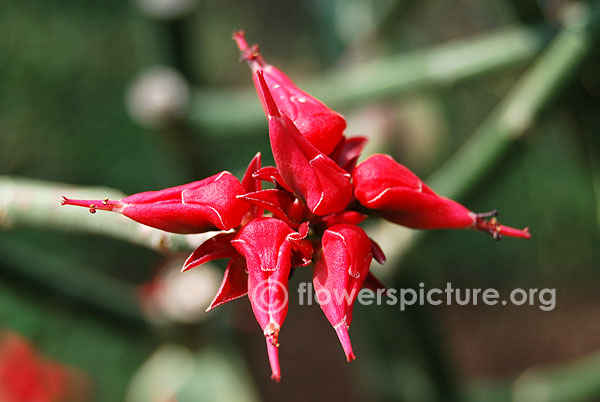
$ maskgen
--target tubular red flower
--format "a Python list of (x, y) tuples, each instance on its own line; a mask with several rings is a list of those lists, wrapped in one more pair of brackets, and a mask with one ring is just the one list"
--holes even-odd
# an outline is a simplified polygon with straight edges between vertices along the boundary
[[(200, 245), (185, 262), (182, 272), (214, 259), (230, 258), (220, 287), (208, 310), (247, 294), (257, 321), (264, 333), (273, 380), (279, 381), (281, 377), (278, 352), (280, 331), (288, 310), (288, 283), (292, 268), (314, 264), (313, 281), (322, 310), (336, 332), (348, 361), (355, 359), (348, 332), (355, 300), (363, 287), (379, 292), (386, 288), (369, 270), (373, 258), (382, 265), (387, 258), (380, 246), (357, 225), (374, 212), (392, 222), (417, 229), (468, 228), (484, 231), (498, 239), (503, 236), (530, 238), (528, 229), (519, 230), (501, 225), (493, 213), (476, 214), (454, 201), (437, 195), (412, 172), (386, 155), (375, 155), (356, 166), (366, 142), (364, 137), (348, 138), (342, 134), (346, 124), (343, 117), (298, 88), (279, 70), (263, 61), (257, 46), (248, 46), (241, 31), (233, 35), (243, 56), (250, 65), (255, 85), (269, 122), (269, 138), (276, 166), (261, 166), (261, 154), (257, 153), (248, 166), (241, 182), (227, 171), (200, 181), (159, 191), (137, 194), (118, 200), (79, 200), (63, 199), (63, 204), (83, 206), (94, 212), (99, 209), (118, 212), (145, 225), (176, 233), (195, 233), (218, 229), (225, 230)], [(275, 188), (262, 189), (262, 181), (272, 182)]]
[(320, 305), (325, 315), (335, 330), (349, 362), (355, 358), (348, 334), (348, 329), (351, 323), (353, 305), (364, 282), (367, 277), (372, 259), (371, 246), (371, 241), (364, 231), (359, 226), (348, 224), (338, 224), (329, 228), (324, 232), (322, 240), (322, 254), (315, 265), (313, 279), (316, 295), (320, 293), (325, 296), (318, 296)]
[(63, 197), (62, 204), (88, 207), (93, 214), (97, 210), (106, 210), (120, 213), (140, 223), (169, 232), (186, 234), (193, 233), (200, 233), (217, 229), (228, 230), (239, 225), (243, 217), (250, 210), (250, 205), (236, 197), (247, 192), (242, 186), (237, 178), (225, 171), (200, 181), (158, 191), (150, 191), (132, 195), (119, 200), (80, 200)]
[(530, 234), (527, 228), (520, 230), (500, 225), (495, 218), (488, 220), (484, 220), (489, 214), (475, 214), (457, 202), (437, 195), (432, 190), (407, 168), (394, 160), (389, 155), (375, 154), (357, 166), (353, 173), (354, 194), (357, 200), (366, 207), (379, 211), (385, 219), (401, 225), (417, 229), (462, 228), (471, 228), (488, 232), (498, 239), (502, 235), (516, 237), (529, 238)]
[[(234, 39), (242, 53), (242, 57), (247, 61), (253, 72), (253, 78), (259, 97), (261, 94), (260, 85), (257, 74), (260, 69), (264, 72), (264, 78), (268, 87), (272, 93), (278, 108), (290, 118), (299, 131), (309, 142), (326, 155), (332, 152), (341, 139), (346, 123), (343, 117), (310, 95), (301, 90), (283, 73), (275, 67), (266, 63), (258, 51), (258, 46), (255, 45), (251, 47), (246, 42), (243, 31), (234, 32)], [(267, 114), (268, 108), (263, 99), (263, 106)]]
[(287, 314), (288, 306), (288, 282), (291, 266), (292, 244), (289, 240), (289, 236), (296, 233), (281, 220), (273, 218), (260, 218), (254, 220), (243, 227), (237, 236), (231, 243), (239, 253), (245, 257), (248, 274), (248, 295), (255, 316), (266, 337), (267, 349), (272, 371), (272, 378), (279, 381), (281, 375), (279, 366), (278, 353), (279, 342), (278, 341), (280, 329)]
[(286, 185), (294, 191), (295, 195), (304, 200), (311, 212), (317, 215), (325, 215), (343, 210), (352, 197), (352, 187), (349, 180), (350, 175), (312, 145), (302, 136), (289, 118), (284, 114), (280, 113), (264, 80), (262, 73), (258, 71), (262, 98), (267, 108), (267, 113), (269, 121), (269, 135), (274, 158), (279, 172)]

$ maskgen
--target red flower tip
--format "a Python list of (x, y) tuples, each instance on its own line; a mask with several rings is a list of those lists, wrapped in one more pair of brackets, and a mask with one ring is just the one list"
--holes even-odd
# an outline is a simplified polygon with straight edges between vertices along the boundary
[(279, 359), (279, 346), (278, 338), (280, 329), (274, 324), (270, 323), (268, 327), (265, 330), (265, 334), (267, 349), (268, 357), (272, 372), (271, 379), (279, 383), (281, 379), (281, 375)]
[(322, 254), (315, 264), (313, 278), (315, 291), (326, 296), (318, 299), (321, 308), (328, 320), (335, 330), (349, 362), (354, 358), (348, 332), (348, 328), (351, 323), (353, 305), (368, 275), (372, 258), (371, 247), (371, 241), (364, 231), (356, 225), (344, 224), (339, 224), (331, 227), (324, 232), (322, 240)]
[(269, 118), (269, 134), (271, 146), (278, 171), (286, 185), (293, 190), (294, 194), (305, 202), (312, 213), (319, 215), (325, 215), (343, 210), (352, 197), (352, 187), (350, 183), (350, 175), (342, 169), (332, 160), (322, 153), (303, 137), (290, 119), (284, 114), (280, 114), (262, 74), (258, 74), (260, 87)]
[(260, 96), (264, 106), (267, 117), (269, 119), (281, 116), (278, 109), (277, 105), (274, 100), (269, 88), (264, 78), (264, 71), (259, 69), (256, 73), (259, 83), (259, 87), (261, 91)]
[(131, 195), (117, 201), (107, 199), (101, 200), (74, 200), (63, 197), (61, 204), (88, 207), (93, 214), (97, 210), (106, 210), (120, 213), (138, 222), (164, 231), (184, 234), (195, 233), (200, 233), (212, 230), (228, 230), (240, 225), (243, 217), (250, 210), (250, 205), (236, 197), (246, 192), (237, 178), (229, 172), (225, 171), (199, 181), (158, 191), (152, 191)]
[[(242, 54), (242, 58), (246, 60), (254, 73), (253, 78), (257, 91), (261, 96), (259, 73), (272, 93), (278, 108), (289, 117), (302, 135), (319, 150), (327, 155), (333, 151), (342, 138), (343, 132), (346, 127), (345, 118), (305, 92), (300, 90), (286, 75), (275, 67), (266, 63), (260, 54), (257, 45), (249, 46), (245, 39), (243, 31), (234, 32), (234, 38)], [(268, 114), (269, 107), (263, 98), (263, 106)]]
[[(524, 238), (531, 237), (528, 229), (519, 230), (501, 225), (494, 216), (496, 212), (484, 214), (475, 214), (462, 205), (454, 201), (436, 194), (411, 171), (387, 155), (378, 154), (372, 156), (357, 166), (353, 173), (354, 195), (363, 206), (379, 211), (384, 218), (392, 222), (405, 226), (417, 229), (464, 228), (474, 228), (489, 233), (496, 239), (500, 239), (502, 235)], [(484, 219), (493, 217), (489, 220)]]
[[(500, 224), (497, 218), (497, 212), (495, 210), (489, 213), (476, 214), (475, 217), (474, 227), (478, 230), (489, 233), (495, 240), (499, 240), (504, 236), (528, 239), (532, 237), (528, 227), (521, 229), (517, 229)], [(485, 218), (491, 218), (488, 220)]]
[(348, 327), (346, 324), (345, 319), (335, 327), (336, 333), (340, 342), (342, 346), (348, 362), (356, 359), (356, 358), (353, 352), (352, 347), (350, 340), (348, 331)]

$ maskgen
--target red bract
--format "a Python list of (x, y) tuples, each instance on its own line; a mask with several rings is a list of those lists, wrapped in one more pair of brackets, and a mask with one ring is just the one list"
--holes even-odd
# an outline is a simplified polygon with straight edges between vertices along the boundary
[(268, 354), (272, 370), (272, 378), (278, 381), (281, 377), (278, 357), (279, 337), (280, 328), (287, 314), (288, 306), (288, 296), (287, 289), (291, 266), (292, 244), (289, 240), (294, 231), (282, 221), (274, 218), (259, 218), (246, 225), (231, 243), (241, 255), (245, 256), (248, 275), (248, 283), (249, 297), (254, 314), (266, 337)]
[[(306, 139), (320, 151), (327, 155), (332, 152), (341, 139), (346, 125), (345, 119), (339, 114), (332, 110), (310, 95), (300, 90), (288, 77), (275, 67), (266, 63), (258, 51), (258, 46), (248, 46), (242, 30), (234, 34), (234, 38), (239, 48), (242, 52), (242, 57), (247, 60), (253, 72), (253, 78), (257, 91), (261, 97), (260, 83), (257, 74), (258, 70), (263, 72), (265, 82), (272, 93), (279, 110), (288, 116), (299, 131)], [(263, 106), (268, 112), (268, 107), (263, 99)]]
[(404, 166), (393, 160), (390, 156), (378, 154), (372, 156), (357, 166), (353, 173), (354, 192), (355, 196), (360, 203), (368, 208), (377, 210), (386, 220), (405, 226), (418, 229), (461, 228), (473, 228), (487, 232), (498, 238), (503, 235), (517, 237), (529, 238), (530, 234), (527, 228), (520, 230), (500, 225), (494, 217), (489, 221), (483, 219), (494, 214), (475, 214), (457, 202), (437, 195), (415, 175)]
[(335, 330), (342, 345), (348, 361), (355, 359), (348, 333), (348, 329), (352, 320), (352, 307), (358, 295), (369, 272), (372, 257), (370, 240), (364, 231), (358, 226), (347, 224), (337, 224), (325, 230), (322, 239), (322, 254), (315, 264), (313, 280), (319, 303), (325, 315)]
[(283, 180), (293, 191), (299, 197), (306, 202), (311, 212), (318, 215), (325, 215), (343, 210), (350, 200), (352, 195), (352, 187), (350, 181), (350, 175), (342, 169), (332, 160), (318, 150), (300, 134), (290, 119), (279, 111), (263, 78), (263, 74), (259, 70), (258, 74), (263, 101), (266, 107), (269, 124), (269, 136), (275, 162)]
[(246, 192), (236, 177), (226, 171), (199, 181), (158, 191), (150, 191), (129, 196), (119, 200), (82, 200), (63, 197), (62, 204), (88, 207), (93, 214), (97, 210), (106, 210), (120, 213), (140, 223), (169, 232), (186, 234), (206, 232), (212, 230), (228, 230), (239, 225), (243, 217), (249, 210), (250, 206), (236, 197)]
[[(254, 82), (269, 122), (269, 137), (276, 166), (261, 167), (260, 153), (250, 162), (241, 183), (227, 171), (191, 184), (160, 191), (139, 194), (116, 201), (64, 199), (63, 203), (88, 207), (93, 213), (97, 208), (119, 212), (141, 223), (171, 232), (190, 233), (218, 229), (225, 230), (202, 244), (185, 261), (183, 272), (211, 260), (229, 258), (222, 284), (208, 310), (247, 294), (255, 316), (265, 336), (273, 379), (279, 381), (281, 375), (278, 356), (279, 334), (288, 310), (288, 280), (293, 269), (315, 262), (313, 280), (317, 293), (327, 292), (328, 300), (320, 298), (322, 310), (336, 331), (348, 360), (354, 359), (348, 331), (352, 318), (352, 307), (362, 287), (377, 291), (385, 288), (369, 270), (372, 258), (381, 264), (385, 262), (384, 251), (358, 226), (370, 213), (405, 226), (421, 229), (454, 228), (473, 228), (488, 232), (498, 239), (503, 235), (528, 238), (530, 232), (500, 225), (492, 214), (476, 214), (454, 201), (437, 195), (414, 174), (387, 155), (375, 155), (356, 166), (366, 138), (344, 136), (345, 121), (341, 116), (299, 89), (280, 71), (264, 62), (256, 47), (249, 47), (239, 31), (233, 36), (252, 69)], [(276, 187), (262, 190), (261, 181), (271, 182)]]

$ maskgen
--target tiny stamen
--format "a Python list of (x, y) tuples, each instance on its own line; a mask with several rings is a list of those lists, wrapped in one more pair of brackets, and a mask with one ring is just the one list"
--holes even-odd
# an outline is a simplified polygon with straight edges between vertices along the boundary
[[(474, 227), (479, 230), (489, 233), (493, 238), (495, 240), (499, 241), (504, 236), (523, 238), (529, 239), (531, 235), (528, 228), (518, 229), (502, 225), (497, 218), (498, 212), (495, 210), (490, 212), (475, 215), (475, 219)], [(486, 220), (487, 217), (491, 217), (491, 219)]]
[(247, 61), (253, 68), (264, 67), (267, 65), (259, 51), (259, 46), (256, 44), (249, 46), (245, 38), (245, 32), (241, 30), (234, 33), (233, 37), (238, 47), (241, 52), (241, 60)]

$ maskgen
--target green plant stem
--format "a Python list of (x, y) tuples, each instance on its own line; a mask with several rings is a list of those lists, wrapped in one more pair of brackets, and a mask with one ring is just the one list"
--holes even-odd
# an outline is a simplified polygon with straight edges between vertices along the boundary
[[(501, 31), (468, 39), (454, 41), (428, 49), (379, 59), (366, 63), (333, 71), (318, 79), (305, 82), (299, 82), (299, 86), (333, 108), (395, 96), (414, 91), (454, 85), (463, 81), (525, 65), (539, 52), (547, 41), (548, 35), (546, 30), (537, 28), (513, 27)], [(199, 89), (194, 92), (189, 111), (188, 119), (207, 131), (227, 135), (238, 134), (267, 125), (253, 88), (239, 90), (221, 90)]]
[(13, 270), (15, 275), (26, 278), (33, 283), (41, 284), (46, 288), (77, 301), (135, 322), (140, 322), (144, 321), (136, 300), (136, 290), (135, 286), (82, 266), (74, 266), (73, 262), (59, 254), (51, 253), (44, 249), (20, 240), (1, 234), (0, 251), (3, 262), (7, 263), (4, 269)]
[[(581, 5), (573, 9), (564, 27), (557, 35), (536, 62), (525, 73), (494, 111), (455, 154), (425, 181), (438, 193), (456, 200), (464, 199), (469, 192), (477, 188), (497, 169), (501, 168), (500, 163), (510, 152), (513, 147), (534, 125), (552, 104), (560, 93), (573, 81), (587, 55), (589, 55), (598, 36), (599, 25), (598, 8), (589, 12)], [(426, 232), (410, 232), (387, 222), (382, 222), (373, 229), (374, 237), (386, 251), (389, 265), (397, 268), (409, 250)], [(400, 269), (386, 271), (391, 275), (398, 275)]]
[(53, 183), (35, 180), (0, 176), (0, 230), (5, 230), (31, 227), (32, 228), (58, 230), (90, 233), (112, 237), (163, 252), (173, 252), (195, 248), (199, 242), (197, 236), (186, 236), (168, 233), (139, 224), (119, 214), (113, 213), (105, 213), (99, 216), (103, 211), (99, 211), (95, 214), (91, 214), (86, 209), (61, 205), (61, 199), (63, 195), (73, 198), (104, 198), (119, 199), (125, 196), (117, 190), (101, 187), (78, 187), (57, 183)]
[(526, 371), (513, 381), (509, 380), (492, 384), (475, 384), (467, 387), (463, 400), (475, 402), (484, 401), (511, 402), (527, 402), (532, 401), (559, 402), (563, 401), (580, 402), (595, 400), (600, 394), (600, 350), (581, 358), (564, 364), (547, 366), (531, 369)]

